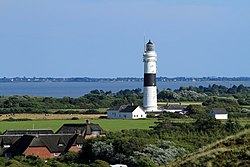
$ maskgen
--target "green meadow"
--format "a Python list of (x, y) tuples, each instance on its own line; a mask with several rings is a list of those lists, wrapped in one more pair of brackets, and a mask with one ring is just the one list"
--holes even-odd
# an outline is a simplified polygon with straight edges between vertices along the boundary
[[(0, 121), (0, 132), (3, 132), (8, 129), (8, 130), (13, 129), (51, 129), (55, 132), (56, 131), (65, 123), (84, 123), (84, 121), (82, 120), (34, 120), (30, 121)], [(92, 118), (91, 123), (95, 123), (100, 124), (100, 125), (104, 130), (111, 131), (119, 131), (125, 129), (149, 129), (149, 127), (154, 125), (154, 122), (158, 120), (156, 119), (135, 120), (122, 120), (114, 119), (116, 120), (100, 119), (93, 119)]]
[[(16, 129), (51, 129), (55, 132), (65, 123), (84, 123), (84, 120), (65, 120), (59, 119), (61, 120), (42, 120), (22, 121), (0, 121), (0, 132), (4, 132), (5, 130)], [(156, 119), (151, 119), (131, 120), (111, 119), (90, 119), (90, 122), (93, 123), (100, 124), (100, 125), (104, 130), (111, 131), (117, 131), (129, 129), (149, 129), (150, 127), (155, 125), (154, 121), (155, 122), (159, 121)], [(171, 119), (171, 121), (175, 122), (186, 123), (190, 123), (196, 121), (193, 119)], [(239, 119), (238, 121), (241, 125), (245, 126), (246, 124), (250, 124), (250, 119)], [(222, 123), (226, 123), (225, 119)]]

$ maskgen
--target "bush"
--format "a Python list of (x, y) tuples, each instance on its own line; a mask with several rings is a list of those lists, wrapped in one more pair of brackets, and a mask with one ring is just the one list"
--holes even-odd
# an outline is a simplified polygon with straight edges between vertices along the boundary
[(62, 161), (67, 163), (71, 163), (76, 162), (78, 157), (78, 153), (76, 152), (70, 151), (68, 152), (63, 156)]
[(109, 163), (105, 162), (107, 161), (100, 160), (96, 160), (88, 166), (93, 167), (110, 167)]
[(155, 118), (155, 114), (147, 114), (147, 118)]
[(89, 114), (99, 114), (101, 113), (97, 110), (91, 109), (89, 110), (88, 110), (84, 113)]
[(4, 119), (1, 121), (31, 121), (32, 119), (25, 118), (15, 119), (11, 117), (8, 119)]
[(79, 118), (77, 117), (72, 117), (71, 120), (79, 120)]
[(141, 158), (136, 162), (136, 166), (139, 167), (157, 167), (157, 165), (152, 162), (147, 158), (143, 157), (145, 158)]

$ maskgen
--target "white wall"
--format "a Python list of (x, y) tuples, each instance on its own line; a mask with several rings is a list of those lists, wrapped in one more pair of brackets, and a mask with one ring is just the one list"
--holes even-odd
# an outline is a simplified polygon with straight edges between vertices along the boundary
[(133, 111), (132, 115), (132, 119), (146, 118), (146, 113), (139, 107), (138, 107)]
[(228, 119), (228, 114), (215, 114), (215, 118), (218, 119)]
[(164, 111), (173, 113), (178, 112), (183, 112), (183, 109), (179, 109), (171, 110), (165, 109)]
[(155, 86), (146, 86), (148, 87), (144, 87), (143, 96), (143, 106), (145, 110), (150, 111), (157, 111), (157, 87)]
[(107, 114), (107, 118), (110, 119), (135, 119), (146, 118), (146, 113), (139, 107), (137, 107), (132, 113), (128, 112), (124, 112), (112, 111), (108, 111)]

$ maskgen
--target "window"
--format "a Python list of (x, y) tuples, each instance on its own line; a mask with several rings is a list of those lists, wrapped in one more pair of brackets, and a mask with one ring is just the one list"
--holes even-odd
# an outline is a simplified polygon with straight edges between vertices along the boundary
[(100, 135), (100, 131), (92, 131), (91, 134), (94, 135)]
[(54, 155), (55, 157), (60, 156), (60, 153), (54, 153)]
[(4, 143), (3, 148), (9, 148), (11, 146), (7, 144), (5, 144)]
[(58, 146), (59, 147), (61, 147), (66, 146), (62, 143), (59, 143)]

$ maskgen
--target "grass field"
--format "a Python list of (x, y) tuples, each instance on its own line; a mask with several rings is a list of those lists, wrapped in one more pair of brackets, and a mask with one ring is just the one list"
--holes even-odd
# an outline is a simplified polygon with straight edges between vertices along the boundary
[[(33, 129), (33, 127), (36, 129), (51, 129), (54, 131), (58, 130), (64, 123), (84, 123), (83, 120), (35, 120), (31, 121), (0, 121), (0, 132), (4, 132), (7, 129)], [(154, 125), (154, 122), (158, 120), (154, 119), (140, 120), (118, 120), (98, 119), (91, 119), (90, 121), (93, 123), (98, 123), (104, 130), (111, 131), (119, 131), (123, 129), (149, 129), (150, 126)]]
[[(55, 132), (56, 131), (65, 123), (84, 123), (85, 119), (76, 120), (64, 119), (56, 119), (52, 120), (42, 120), (22, 121), (0, 121), (0, 132), (4, 132), (7, 129), (34, 129), (32, 128), (39, 129), (51, 129)], [(104, 130), (111, 131), (118, 131), (126, 129), (149, 129), (149, 127), (155, 125), (154, 122), (156, 122), (159, 120), (155, 119), (135, 120), (129, 120), (109, 119), (94, 119), (90, 118), (91, 123), (95, 123), (100, 124), (100, 125)], [(189, 123), (196, 121), (193, 119), (172, 119), (170, 120), (174, 122)], [(240, 119), (239, 122), (242, 125), (250, 124), (250, 119)], [(227, 121), (225, 120), (221, 122), (225, 123)]]

